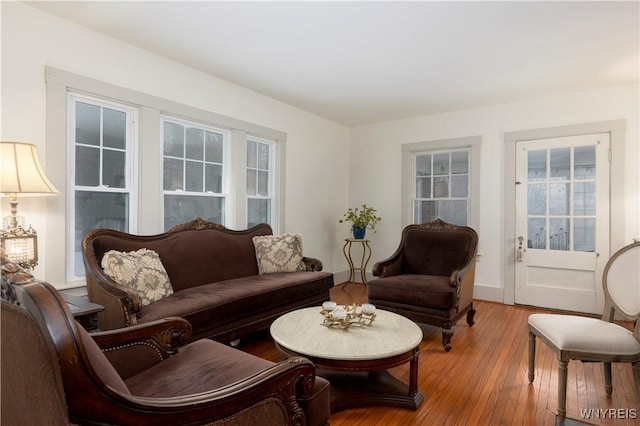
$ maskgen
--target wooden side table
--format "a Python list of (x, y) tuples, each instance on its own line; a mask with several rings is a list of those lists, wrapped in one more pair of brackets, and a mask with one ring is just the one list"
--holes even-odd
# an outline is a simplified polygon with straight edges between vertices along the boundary
[[(361, 239), (347, 238), (343, 247), (343, 253), (349, 265), (350, 273), (348, 281), (351, 282), (356, 282), (355, 277), (356, 271), (360, 271), (361, 281), (362, 284), (366, 285), (366, 266), (370, 259), (371, 255), (371, 249), (369, 245), (369, 240), (365, 239)], [(353, 243), (361, 243), (363, 250), (359, 268), (355, 268), (351, 253), (351, 248)]]
[(90, 302), (84, 297), (68, 295), (63, 292), (61, 292), (63, 298), (68, 305), (75, 319), (89, 332), (98, 331), (97, 325), (98, 321), (97, 314), (105, 308), (102, 305)]

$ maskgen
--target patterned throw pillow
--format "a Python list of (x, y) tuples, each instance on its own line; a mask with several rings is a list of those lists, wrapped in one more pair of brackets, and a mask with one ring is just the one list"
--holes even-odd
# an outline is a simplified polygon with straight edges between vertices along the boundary
[(283, 272), (296, 272), (305, 270), (305, 265), (302, 259), (302, 240), (300, 234), (294, 234), (288, 233), (277, 236), (275, 235), (259, 236), (253, 237), (253, 241), (255, 248), (258, 265), (259, 274), (263, 274)]
[(113, 250), (106, 252), (103, 257), (101, 264), (102, 268), (107, 275), (116, 282), (133, 290), (139, 294), (142, 300), (142, 305), (145, 306), (161, 299), (173, 293), (173, 290), (168, 275), (161, 261), (157, 252), (143, 248), (136, 251), (126, 252), (121, 252)]

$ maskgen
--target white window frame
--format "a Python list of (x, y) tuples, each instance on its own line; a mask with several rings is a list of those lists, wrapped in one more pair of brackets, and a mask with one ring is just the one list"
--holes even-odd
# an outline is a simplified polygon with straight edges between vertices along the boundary
[(418, 155), (450, 152), (468, 149), (469, 153), (469, 178), (467, 214), (467, 226), (479, 230), (479, 205), (481, 138), (480, 136), (465, 137), (401, 144), (402, 156), (402, 204), (401, 211), (403, 227), (413, 223), (414, 215), (416, 164), (416, 159)]
[(162, 232), (164, 226), (163, 201), (163, 148), (160, 124), (162, 115), (177, 117), (218, 128), (226, 129), (230, 133), (229, 152), (230, 164), (228, 188), (229, 200), (224, 226), (234, 229), (242, 229), (246, 223), (246, 200), (245, 196), (246, 180), (246, 136), (257, 137), (275, 141), (275, 156), (277, 167), (274, 171), (275, 199), (276, 204), (272, 217), (272, 227), (275, 234), (285, 227), (284, 199), (286, 144), (287, 136), (284, 132), (166, 99), (111, 84), (45, 65), (46, 99), (46, 163), (58, 166), (47, 170), (48, 177), (61, 192), (59, 197), (49, 197), (48, 208), (65, 213), (65, 215), (46, 215), (47, 237), (44, 250), (47, 261), (45, 265), (45, 276), (58, 288), (69, 288), (85, 285), (84, 278), (67, 275), (72, 263), (68, 249), (60, 250), (60, 240), (68, 244), (73, 224), (68, 219), (70, 210), (67, 200), (75, 194), (69, 184), (75, 180), (68, 172), (74, 165), (68, 154), (68, 136), (70, 131), (68, 121), (70, 92), (129, 106), (137, 112), (135, 135), (137, 139), (134, 162), (131, 172), (136, 182), (137, 193), (132, 201), (135, 211), (129, 220), (132, 225), (130, 232), (145, 235)]
[[(267, 199), (271, 201), (270, 206), (270, 220), (269, 224), (275, 229), (278, 228), (278, 188), (279, 186), (277, 180), (278, 159), (277, 157), (278, 145), (277, 141), (253, 136), (247, 136), (245, 146), (251, 141), (261, 144), (267, 145), (269, 150), (268, 177), (268, 196), (262, 196), (257, 194), (251, 195), (246, 192), (246, 184), (245, 187), (245, 208), (247, 213), (246, 215), (245, 226), (248, 226), (248, 205), (250, 199)], [(250, 169), (245, 159), (245, 172)], [(261, 169), (255, 168), (256, 172)]]
[[(75, 195), (77, 191), (85, 191), (111, 193), (129, 193), (129, 204), (127, 221), (129, 225), (127, 232), (133, 233), (137, 232), (137, 202), (138, 186), (137, 175), (134, 171), (138, 160), (138, 133), (137, 129), (138, 117), (138, 110), (124, 103), (118, 103), (102, 98), (69, 91), (68, 95), (67, 146), (67, 162), (70, 166), (67, 182), (68, 190), (66, 219), (68, 232), (66, 242), (66, 281), (81, 280), (84, 276), (75, 275), (76, 263), (82, 262), (82, 258), (75, 250), (75, 231), (76, 227), (75, 208)], [(76, 103), (83, 103), (119, 111), (126, 114), (125, 174), (126, 178), (126, 188), (108, 188), (103, 185), (93, 187), (81, 186), (76, 185), (76, 149), (77, 145), (76, 138)], [(104, 151), (101, 144), (100, 149)]]
[[(179, 195), (224, 198), (223, 216), (224, 220), (223, 225), (227, 226), (229, 218), (234, 216), (234, 212), (231, 201), (231, 192), (230, 188), (232, 180), (232, 172), (234, 168), (231, 151), (231, 133), (228, 129), (224, 129), (213, 125), (179, 118), (170, 115), (162, 114), (160, 120), (160, 129), (162, 149), (162, 153), (161, 160), (162, 178), (164, 182), (164, 159), (168, 157), (164, 155), (164, 123), (166, 122), (178, 124), (183, 126), (211, 132), (218, 133), (223, 135), (222, 192), (218, 193), (210, 193), (204, 190), (204, 185), (202, 192), (197, 192), (181, 190), (164, 190), (164, 183), (161, 182), (162, 196), (162, 227), (161, 231), (164, 231), (165, 213), (165, 207), (164, 203), (166, 195)], [(186, 160), (186, 157), (182, 157), (181, 160)], [(186, 166), (183, 172), (186, 173)]]

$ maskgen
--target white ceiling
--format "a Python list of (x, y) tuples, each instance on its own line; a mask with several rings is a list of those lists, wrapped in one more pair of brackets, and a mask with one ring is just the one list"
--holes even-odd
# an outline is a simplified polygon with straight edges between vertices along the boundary
[(640, 10), (638, 1), (620, 2), (454, 2), (314, 2), (122, 1), (74, 2), (28, 2), (33, 6), (132, 44), (345, 125), (355, 125), (430, 114), (532, 98), (634, 83), (639, 81)]

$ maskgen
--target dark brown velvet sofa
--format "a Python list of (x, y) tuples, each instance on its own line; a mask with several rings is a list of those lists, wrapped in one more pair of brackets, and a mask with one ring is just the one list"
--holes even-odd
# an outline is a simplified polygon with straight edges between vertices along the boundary
[[(26, 278), (24, 272), (8, 273), (3, 262), (2, 290), (1, 419), (2, 425), (201, 425), (327, 425), (330, 413), (328, 381), (316, 376), (313, 364), (304, 358), (294, 357), (275, 364), (210, 339), (190, 341), (191, 325), (182, 318), (168, 318), (117, 330), (89, 334), (74, 319), (63, 297), (48, 283)], [(20, 280), (21, 286), (13, 285)]]
[[(316, 259), (303, 257), (304, 271), (259, 274), (253, 236), (272, 235), (272, 228), (265, 223), (242, 231), (231, 230), (220, 225), (198, 219), (176, 227), (165, 233), (149, 236), (133, 235), (105, 229), (94, 230), (85, 236), (82, 245), (89, 299), (106, 307), (98, 316), (98, 329), (107, 330), (145, 323), (167, 317), (181, 317), (192, 323), (194, 339), (208, 338), (227, 343), (259, 330), (267, 329), (276, 318), (285, 313), (303, 307), (318, 305), (329, 299), (329, 289), (334, 285), (333, 274), (322, 271), (322, 263)], [(174, 293), (146, 306), (142, 306), (140, 296), (135, 292), (117, 283), (106, 275), (101, 266), (101, 260), (108, 250), (131, 252), (145, 247), (157, 252), (169, 277)]]

